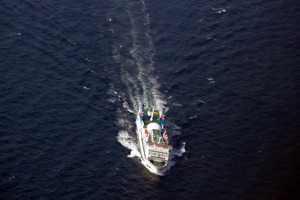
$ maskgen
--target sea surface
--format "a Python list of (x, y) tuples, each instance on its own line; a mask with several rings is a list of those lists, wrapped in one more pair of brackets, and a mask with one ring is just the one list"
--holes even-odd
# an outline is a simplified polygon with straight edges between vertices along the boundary
[[(55, 200), (59, 199), (148, 200), (172, 199), (213, 200), (300, 200), (300, 101), (300, 0), (245, 0), (241, 1), (223, 0), (106, 0), (21, 0), (1, 0), (0, 5), (0, 200)], [(169, 167), (164, 176), (157, 176), (148, 171), (141, 163), (135, 130), (135, 113), (143, 101), (148, 106), (167, 109), (166, 124), (173, 148)]]

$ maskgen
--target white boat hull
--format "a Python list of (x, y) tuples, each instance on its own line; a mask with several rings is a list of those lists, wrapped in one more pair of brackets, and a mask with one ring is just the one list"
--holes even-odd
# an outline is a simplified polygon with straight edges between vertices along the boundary
[(158, 167), (151, 163), (148, 159), (146, 153), (145, 141), (143, 141), (142, 128), (141, 121), (139, 115), (137, 115), (136, 122), (137, 128), (136, 132), (137, 132), (139, 147), (140, 152), (141, 156), (142, 164), (151, 172), (157, 175), (162, 176), (164, 175), (164, 173), (166, 170), (167, 163), (162, 167)]
[(162, 168), (159, 168), (153, 165), (146, 157), (144, 150), (143, 141), (142, 142), (141, 131), (140, 133), (137, 129), (138, 140), (141, 157), (142, 163), (148, 170), (157, 175), (163, 176), (164, 174), (161, 172)]

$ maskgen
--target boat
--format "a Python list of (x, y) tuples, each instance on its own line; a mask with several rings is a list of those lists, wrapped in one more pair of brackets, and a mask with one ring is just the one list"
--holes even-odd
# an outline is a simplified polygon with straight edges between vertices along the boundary
[(170, 156), (170, 152), (172, 148), (172, 145), (170, 145), (168, 136), (167, 131), (164, 127), (165, 115), (166, 113), (164, 108), (160, 111), (154, 108), (145, 108), (144, 103), (138, 110), (136, 121), (137, 130), (136, 130), (138, 138), (139, 148), (141, 156), (142, 162), (149, 171), (157, 175), (163, 176), (167, 168), (169, 162)]

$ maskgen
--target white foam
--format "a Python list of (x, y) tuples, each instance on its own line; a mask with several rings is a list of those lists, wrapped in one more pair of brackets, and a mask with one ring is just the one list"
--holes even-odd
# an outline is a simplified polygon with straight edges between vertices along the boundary
[(127, 109), (128, 112), (135, 114), (135, 113), (129, 106), (128, 102), (124, 101), (123, 103), (123, 107)]
[(20, 33), (15, 33), (8, 35), (11, 36), (21, 36), (23, 34), (19, 32)]
[(114, 96), (118, 94), (118, 93), (112, 85), (111, 87), (108, 91), (107, 93), (111, 95), (115, 95)]
[(173, 148), (171, 152), (171, 156), (174, 156), (172, 157), (177, 156), (179, 157), (183, 155), (182, 154), (186, 152), (185, 148), (186, 144), (186, 142), (182, 142), (179, 148)]
[(207, 80), (211, 83), (213, 83), (211, 84), (215, 83), (214, 79), (212, 77), (208, 77)]
[(125, 118), (120, 118), (122, 117), (118, 118), (117, 119), (116, 123), (119, 127), (124, 128), (125, 128), (129, 126), (129, 127), (132, 125), (128, 125), (131, 123)]
[(196, 119), (197, 117), (197, 115), (193, 116), (188, 119)]
[(130, 150), (131, 150), (130, 155), (129, 153), (128, 157), (141, 157), (140, 153), (138, 149), (138, 145), (133, 137), (129, 135), (127, 131), (121, 130), (120, 130), (117, 136), (117, 140), (125, 147)]
[(89, 68), (88, 69), (89, 71), (94, 74), (97, 75), (97, 73), (93, 70)]
[(219, 14), (227, 12), (226, 11), (226, 9), (224, 8), (213, 8), (214, 11)]
[(112, 85), (111, 87), (108, 91), (107, 93), (115, 98), (110, 98), (108, 101), (112, 103), (117, 101), (118, 100), (122, 102), (123, 108), (124, 108), (129, 112), (135, 114), (135, 113), (132, 108), (131, 109), (128, 102), (127, 102), (124, 94), (120, 92), (116, 91), (116, 90)]
[(111, 103), (115, 103), (116, 101), (116, 99), (114, 98), (110, 98), (106, 100)]
[(85, 86), (83, 86), (84, 89), (88, 90), (91, 89)]
[(186, 142), (182, 142), (181, 144), (181, 148), (180, 149), (181, 153), (185, 153), (186, 152), (185, 148), (186, 144)]
[(149, 77), (149, 80), (152, 86), (151, 91), (151, 92), (153, 96), (155, 107), (160, 110), (164, 107), (165, 107), (166, 101), (162, 100), (164, 99), (162, 94), (159, 90), (160, 86), (157, 81), (158, 77)]
[(170, 160), (167, 165), (167, 166), (164, 167), (161, 171), (162, 174), (165, 175), (166, 175), (166, 173), (171, 167), (175, 165), (176, 162), (172, 160)]
[(214, 39), (214, 35), (212, 34), (208, 34), (206, 37), (207, 41), (208, 40)]
[(180, 157), (181, 155), (182, 157), (182, 152), (179, 151), (181, 150), (173, 149), (170, 153), (171, 157), (174, 158), (176, 156)]

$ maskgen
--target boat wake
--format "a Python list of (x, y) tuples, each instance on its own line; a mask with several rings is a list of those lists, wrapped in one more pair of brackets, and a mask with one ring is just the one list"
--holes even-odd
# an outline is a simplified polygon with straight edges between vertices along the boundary
[[(111, 13), (107, 17), (109, 25), (109, 31), (113, 34), (112, 49), (112, 56), (114, 63), (120, 70), (119, 75), (115, 75), (115, 71), (111, 72), (113, 81), (111, 82), (109, 93), (111, 97), (108, 101), (112, 103), (121, 105), (117, 111), (117, 124), (120, 129), (117, 136), (117, 140), (125, 147), (131, 151), (129, 157), (136, 157), (141, 158), (139, 151), (136, 133), (135, 119), (138, 108), (143, 103), (148, 107), (155, 107), (160, 110), (168, 103), (163, 99), (167, 99), (159, 90), (160, 86), (158, 83), (158, 76), (155, 70), (154, 60), (155, 50), (150, 32), (150, 20), (144, 0), (128, 0), (126, 7), (126, 16), (120, 17), (119, 13)], [(180, 128), (170, 122), (166, 124), (171, 143), (177, 142), (172, 140), (173, 136), (181, 134)], [(180, 156), (185, 152), (184, 145), (175, 145), (180, 147), (179, 149), (175, 148), (170, 152), (171, 157)], [(170, 161), (168, 165), (165, 169), (166, 171), (175, 164), (175, 161)], [(129, 26), (124, 27), (125, 23)]]
[(121, 130), (118, 133), (117, 138), (118, 142), (119, 142), (125, 147), (130, 150), (131, 150), (130, 155), (129, 153), (128, 157), (138, 157), (140, 158), (141, 156), (139, 151), (137, 142), (135, 138), (129, 135), (127, 131)]

